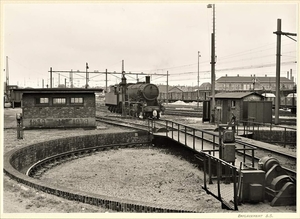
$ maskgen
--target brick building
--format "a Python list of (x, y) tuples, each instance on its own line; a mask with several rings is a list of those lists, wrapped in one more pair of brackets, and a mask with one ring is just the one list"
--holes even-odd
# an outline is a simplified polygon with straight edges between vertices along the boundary
[[(258, 90), (275, 91), (276, 87), (276, 77), (267, 77), (267, 75), (264, 76), (266, 77), (256, 77), (255, 75), (247, 76), (226, 76), (228, 75), (220, 77), (216, 82), (215, 89), (220, 91), (224, 90), (225, 91), (236, 91), (240, 90), (243, 91)], [(294, 89), (295, 83), (291, 80), (285, 77), (280, 77), (280, 89), (283, 90), (290, 90)]]
[(96, 123), (95, 119), (96, 113), (95, 92), (102, 92), (102, 90), (83, 89), (73, 88), (54, 88), (48, 89), (24, 89), (22, 92), (22, 104), (23, 126), (25, 129), (40, 128), (96, 128)]

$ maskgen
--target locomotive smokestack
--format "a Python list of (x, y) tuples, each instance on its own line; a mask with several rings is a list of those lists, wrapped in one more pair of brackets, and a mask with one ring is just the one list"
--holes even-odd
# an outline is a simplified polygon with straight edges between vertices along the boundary
[(150, 76), (146, 76), (145, 79), (146, 77), (146, 84), (150, 84)]

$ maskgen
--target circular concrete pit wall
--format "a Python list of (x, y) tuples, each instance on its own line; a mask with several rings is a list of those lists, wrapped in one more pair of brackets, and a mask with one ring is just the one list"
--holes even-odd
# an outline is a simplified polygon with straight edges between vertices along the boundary
[(116, 197), (111, 197), (79, 191), (61, 186), (54, 186), (43, 181), (25, 175), (27, 169), (37, 162), (51, 156), (57, 155), (62, 153), (75, 151), (81, 149), (86, 149), (102, 145), (115, 145), (117, 144), (132, 147), (136, 147), (143, 146), (147, 144), (151, 144), (151, 139), (149, 133), (144, 131), (134, 131), (136, 132), (114, 133), (71, 137), (43, 142), (23, 147), (10, 151), (4, 155), (4, 171), (8, 176), (17, 181), (26, 185), (51, 194), (68, 199), (91, 204), (118, 211), (128, 212), (188, 212), (178, 209), (164, 209), (149, 203), (143, 203), (130, 200), (126, 200)]

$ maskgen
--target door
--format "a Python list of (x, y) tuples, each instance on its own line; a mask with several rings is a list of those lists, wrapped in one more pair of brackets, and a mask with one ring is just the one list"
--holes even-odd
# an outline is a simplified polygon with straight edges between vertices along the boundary
[(223, 124), (227, 124), (229, 121), (230, 108), (228, 104), (228, 100), (223, 100), (222, 107), (222, 116), (221, 121)]

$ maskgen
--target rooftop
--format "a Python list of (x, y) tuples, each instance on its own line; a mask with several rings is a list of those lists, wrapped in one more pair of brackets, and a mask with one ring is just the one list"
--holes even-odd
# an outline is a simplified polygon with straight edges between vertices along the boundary
[[(276, 77), (266, 77), (268, 76), (263, 77), (247, 76), (223, 76), (216, 80), (218, 83), (233, 82), (250, 82), (252, 83), (255, 78), (256, 82), (267, 83), (275, 83), (276, 81)], [(280, 81), (282, 82), (289, 83), (294, 83), (293, 81), (285, 77), (280, 77)]]
[(94, 89), (74, 88), (23, 88), (19, 89), (13, 89), (13, 91), (19, 91), (23, 93), (88, 93), (103, 92), (103, 89)]
[(261, 95), (254, 92), (225, 92), (227, 93), (223, 92), (225, 93), (217, 93), (215, 96), (215, 98), (232, 99), (241, 99), (245, 97), (253, 94), (256, 95), (261, 96)]

